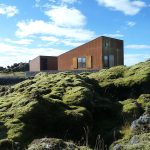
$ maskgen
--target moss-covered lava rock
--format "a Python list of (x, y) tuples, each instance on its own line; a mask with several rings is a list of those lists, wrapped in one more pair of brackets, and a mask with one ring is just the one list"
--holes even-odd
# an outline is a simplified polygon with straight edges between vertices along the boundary
[[(0, 149), (11, 149), (12, 145), (18, 148), (25, 149), (29, 143), (35, 139), (41, 139), (46, 137), (51, 138), (59, 138), (65, 140), (72, 140), (75, 142), (83, 144), (89, 139), (88, 143), (94, 147), (95, 142), (97, 135), (101, 135), (107, 145), (120, 138), (119, 142), (123, 141), (127, 141), (127, 143), (122, 142), (122, 144), (127, 145), (130, 138), (132, 138), (132, 132), (130, 125), (133, 121), (139, 118), (150, 105), (150, 60), (130, 67), (120, 66), (110, 68), (94, 73), (84, 73), (76, 75), (70, 72), (54, 74), (40, 73), (32, 79), (29, 79), (10, 87), (0, 86)], [(143, 134), (143, 136), (147, 136), (149, 132)], [(142, 139), (140, 136), (138, 139)], [(117, 140), (116, 144), (118, 144)]]
[(78, 146), (76, 145), (72, 142), (66, 142), (60, 139), (50, 138), (45, 138), (41, 139), (37, 139), (35, 140), (29, 145), (27, 150), (91, 150), (90, 148), (83, 146)]

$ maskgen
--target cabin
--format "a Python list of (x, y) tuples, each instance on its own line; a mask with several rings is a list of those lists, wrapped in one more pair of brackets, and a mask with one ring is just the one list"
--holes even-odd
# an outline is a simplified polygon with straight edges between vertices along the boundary
[(34, 72), (38, 72), (48, 70), (58, 70), (58, 58), (54, 56), (39, 56), (35, 58), (34, 59), (29, 61), (29, 71)]
[(39, 56), (29, 62), (30, 69), (31, 73), (33, 70), (34, 72), (39, 71), (47, 71), (54, 70), (61, 71), (90, 70), (98, 70), (113, 67), (113, 66), (124, 65), (124, 44), (123, 40), (102, 36), (91, 41), (64, 53), (56, 57), (54, 56)]

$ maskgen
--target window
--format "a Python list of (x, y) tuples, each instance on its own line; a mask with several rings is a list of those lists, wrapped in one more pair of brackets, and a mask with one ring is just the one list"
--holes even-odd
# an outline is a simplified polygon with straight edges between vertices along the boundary
[(113, 67), (114, 65), (114, 55), (109, 55), (109, 67)]
[(108, 61), (109, 63), (108, 56), (104, 56), (104, 67), (109, 67), (109, 64)]
[(81, 57), (77, 59), (78, 61), (78, 68), (86, 68), (86, 58), (85, 57)]
[(109, 40), (106, 40), (105, 43), (105, 47), (108, 48), (109, 46)]

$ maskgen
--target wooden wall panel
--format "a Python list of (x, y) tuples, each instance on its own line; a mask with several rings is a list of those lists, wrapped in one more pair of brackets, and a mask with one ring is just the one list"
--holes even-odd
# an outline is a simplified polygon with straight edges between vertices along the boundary
[(78, 67), (77, 61), (77, 57), (74, 57), (73, 60), (73, 69), (77, 69)]
[(86, 56), (86, 67), (87, 69), (91, 69), (92, 67), (92, 56)]

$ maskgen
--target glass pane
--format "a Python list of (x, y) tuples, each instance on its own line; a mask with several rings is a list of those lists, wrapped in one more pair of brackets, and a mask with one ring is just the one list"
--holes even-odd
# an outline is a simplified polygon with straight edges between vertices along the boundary
[(86, 58), (85, 57), (82, 57), (78, 58), (78, 68), (86, 68)]
[(78, 58), (78, 62), (82, 62), (82, 58)]
[(82, 58), (82, 62), (85, 63), (86, 62), (86, 58)]
[(108, 56), (104, 56), (104, 67), (109, 67), (108, 60)]
[(114, 55), (110, 55), (109, 58), (109, 67), (113, 67), (114, 65)]

